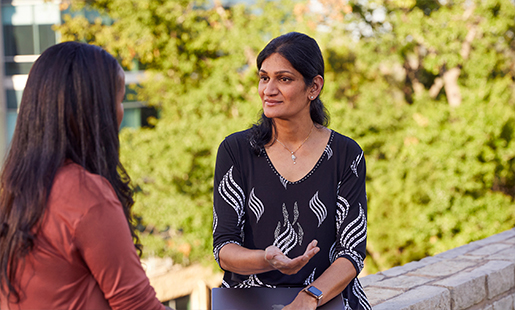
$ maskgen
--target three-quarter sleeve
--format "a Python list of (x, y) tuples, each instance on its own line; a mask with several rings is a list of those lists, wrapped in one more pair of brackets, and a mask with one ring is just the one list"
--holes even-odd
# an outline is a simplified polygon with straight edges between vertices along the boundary
[(340, 257), (344, 257), (351, 261), (358, 275), (363, 268), (366, 251), (367, 225), (367, 201), (365, 181), (366, 179), (366, 168), (364, 154), (361, 148), (354, 141), (350, 140), (346, 148), (346, 158), (351, 159), (346, 161), (342, 177), (338, 184), (337, 195), (336, 230), (336, 243), (333, 261)]
[(245, 203), (245, 194), (243, 189), (241, 173), (227, 139), (221, 143), (217, 153), (214, 181), (213, 214), (213, 251), (216, 262), (220, 265), (219, 256), (220, 249), (227, 244), (232, 243), (242, 245), (244, 238), (244, 231), (245, 211), (244, 207)]
[(165, 309), (156, 297), (156, 293), (151, 286), (139, 260), (121, 204), (115, 197), (113, 192), (105, 202), (100, 202), (94, 205), (82, 216), (75, 229), (74, 243), (109, 304), (112, 309)]

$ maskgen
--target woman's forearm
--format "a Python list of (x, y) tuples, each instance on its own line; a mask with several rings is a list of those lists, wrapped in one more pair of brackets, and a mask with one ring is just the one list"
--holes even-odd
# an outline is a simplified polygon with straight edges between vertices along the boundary
[(223, 246), (219, 253), (219, 259), (222, 269), (243, 275), (248, 275), (261, 273), (273, 270), (275, 270), (265, 258), (265, 250), (250, 250), (233, 243), (228, 244)]
[(250, 250), (233, 243), (229, 243), (222, 248), (219, 253), (219, 259), (221, 267), (225, 270), (231, 271), (239, 274), (246, 275), (261, 273), (269, 271), (276, 270), (284, 274), (289, 275), (295, 274), (301, 270), (320, 249), (317, 246), (318, 241), (314, 240), (308, 244), (304, 253), (294, 258), (289, 258), (276, 246), (272, 245), (263, 250)]
[[(342, 292), (347, 286), (356, 276), (356, 270), (354, 266), (348, 259), (344, 258), (338, 258), (327, 270), (316, 280), (311, 284), (323, 292), (323, 296), (321, 304), (324, 304)], [(307, 294), (302, 292), (300, 293)]]

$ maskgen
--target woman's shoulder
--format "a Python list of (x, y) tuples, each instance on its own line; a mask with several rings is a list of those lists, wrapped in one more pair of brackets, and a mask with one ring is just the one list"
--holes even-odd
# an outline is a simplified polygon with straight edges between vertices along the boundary
[(63, 209), (70, 211), (74, 208), (80, 213), (84, 212), (91, 207), (100, 204), (119, 204), (119, 201), (110, 183), (104, 177), (89, 172), (81, 166), (72, 162), (66, 162), (58, 171), (54, 179), (49, 200), (49, 204), (58, 204)]
[(334, 130), (330, 130), (332, 131), (332, 137), (331, 139), (333, 144), (338, 148), (343, 148), (349, 151), (358, 152), (362, 152), (362, 149), (358, 142), (353, 139)]
[(225, 137), (226, 138), (222, 141), (221, 146), (230, 149), (234, 151), (237, 150), (242, 151), (246, 149), (250, 149), (251, 147), (249, 136), (249, 129), (241, 131), (235, 132)]
[(339, 152), (350, 156), (351, 157), (345, 156), (347, 158), (358, 156), (362, 154), (363, 150), (357, 141), (351, 138), (336, 131), (332, 130), (332, 134), (330, 143), (330, 147), (334, 150)]
[(231, 143), (229, 144), (239, 143), (237, 144), (244, 143), (249, 143), (249, 135), (250, 129), (246, 129), (241, 131), (235, 132), (225, 137), (224, 142)]

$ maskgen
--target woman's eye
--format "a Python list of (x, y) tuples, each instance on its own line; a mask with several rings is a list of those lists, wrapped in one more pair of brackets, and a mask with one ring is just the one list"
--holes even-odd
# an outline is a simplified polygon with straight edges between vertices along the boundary
[(260, 76), (260, 80), (265, 81), (269, 80), (268, 79), (268, 77), (266, 76)]
[(283, 77), (282, 76), (281, 81), (286, 82), (291, 81), (291, 79), (287, 77)]

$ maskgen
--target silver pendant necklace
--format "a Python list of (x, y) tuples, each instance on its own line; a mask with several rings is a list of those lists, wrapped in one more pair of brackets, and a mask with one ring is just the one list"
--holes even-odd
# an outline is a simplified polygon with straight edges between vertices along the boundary
[(293, 151), (292, 151), (284, 144), (279, 140), (276, 138), (275, 137), (275, 141), (279, 142), (283, 147), (291, 153), (291, 158), (293, 162), (293, 164), (296, 164), (296, 160), (297, 158), (295, 154), (308, 139), (310, 136), (314, 128), (314, 123), (309, 134), (308, 135), (300, 145)]

